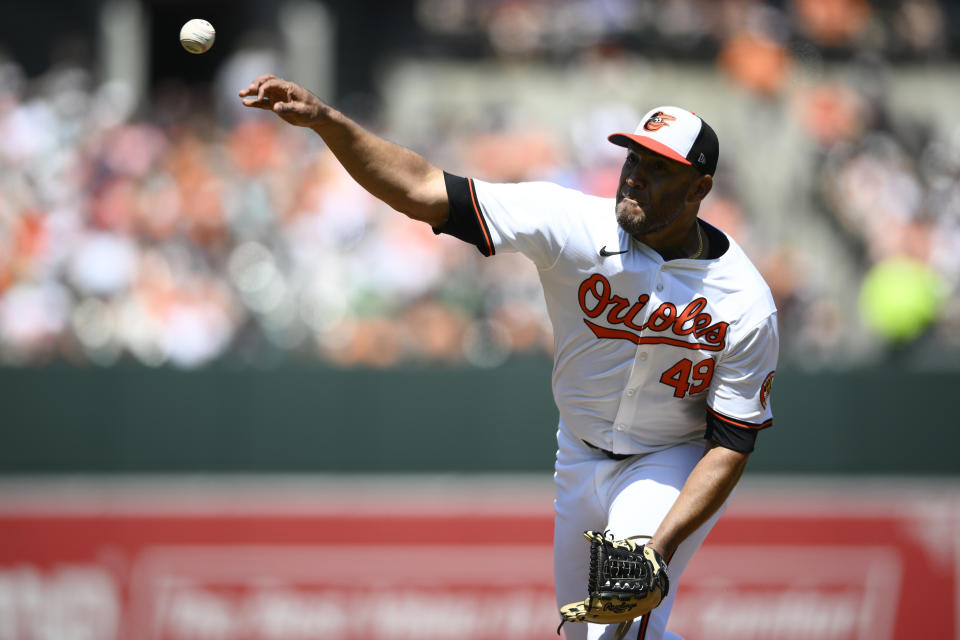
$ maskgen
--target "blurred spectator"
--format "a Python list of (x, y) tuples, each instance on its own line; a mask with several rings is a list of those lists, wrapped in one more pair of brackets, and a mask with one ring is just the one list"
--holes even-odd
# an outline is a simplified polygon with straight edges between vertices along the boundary
[(818, 45), (829, 47), (841, 47), (854, 45), (863, 36), (869, 27), (873, 12), (869, 0), (793, 0), (792, 4), (800, 31)]
[(910, 53), (928, 54), (940, 54), (946, 51), (947, 35), (946, 31), (948, 22), (939, 4), (933, 0), (906, 0), (901, 2), (891, 22), (898, 41), (894, 46), (899, 49), (903, 49)]
[(735, 36), (726, 43), (720, 55), (720, 64), (738, 83), (760, 94), (769, 95), (778, 93), (782, 87), (789, 72), (789, 57), (784, 47), (766, 37), (743, 33)]

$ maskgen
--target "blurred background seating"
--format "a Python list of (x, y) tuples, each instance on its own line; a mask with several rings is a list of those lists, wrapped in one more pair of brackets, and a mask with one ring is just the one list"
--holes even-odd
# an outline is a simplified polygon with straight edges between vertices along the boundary
[[(120, 1), (44, 2), (3, 10), (0, 63), (0, 364), (109, 366), (127, 361), (192, 369), (216, 361), (265, 364), (299, 361), (378, 367), (420, 362), (496, 366), (516, 353), (550, 355), (553, 341), (533, 268), (515, 255), (485, 261), (471, 248), (405, 220), (362, 191), (346, 176), (316, 136), (240, 108), (235, 92), (262, 71), (291, 75), (375, 131), (421, 152), (449, 171), (492, 181), (549, 180), (612, 196), (622, 159), (605, 134), (634, 127), (638, 116), (655, 103), (678, 102), (703, 114), (719, 130), (722, 148), (717, 185), (702, 214), (737, 238), (765, 274), (781, 310), (783, 362), (816, 370), (906, 359), (919, 367), (959, 366), (958, 345), (960, 262), (960, 131), (951, 110), (960, 94), (955, 78), (960, 12), (946, 2), (845, 0), (628, 2), (624, 0), (410, 0), (392, 3), (180, 3)], [(220, 29), (211, 53), (191, 57), (172, 38), (177, 24), (201, 12)], [(29, 18), (50, 24), (44, 41), (26, 46), (21, 32)]]

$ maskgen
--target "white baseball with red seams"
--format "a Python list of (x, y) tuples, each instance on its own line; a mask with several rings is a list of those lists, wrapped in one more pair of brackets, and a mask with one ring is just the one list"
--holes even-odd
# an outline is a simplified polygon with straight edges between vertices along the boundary
[[(733, 238), (724, 254), (710, 259), (663, 259), (656, 251), (630, 236), (615, 220), (615, 199), (595, 197), (549, 183), (495, 184), (474, 180), (476, 199), (496, 251), (519, 251), (536, 263), (554, 331), (555, 351), (553, 390), (559, 413), (555, 546), (558, 606), (584, 598), (588, 560), (581, 533), (586, 529), (609, 528), (616, 539), (641, 534), (652, 535), (676, 499), (688, 474), (705, 452), (706, 412), (715, 412), (728, 421), (760, 428), (772, 421), (768, 379), (776, 367), (779, 340), (775, 305), (766, 283)], [(669, 561), (670, 596), (628, 637), (671, 638), (665, 627), (681, 572), (714, 523), (720, 512), (682, 543)], [(570, 625), (562, 628), (569, 640), (608, 637), (616, 625)], [(635, 454), (624, 461), (610, 460), (584, 443), (618, 454)]]
[(180, 31), (180, 42), (184, 49), (193, 54), (202, 54), (209, 50), (214, 44), (216, 33), (214, 28), (211, 23), (203, 19), (196, 18), (188, 21), (183, 25)]

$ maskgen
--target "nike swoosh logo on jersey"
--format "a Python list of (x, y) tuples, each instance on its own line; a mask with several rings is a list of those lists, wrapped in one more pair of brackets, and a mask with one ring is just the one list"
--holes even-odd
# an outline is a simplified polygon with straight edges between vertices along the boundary
[(599, 255), (602, 257), (608, 257), (625, 253), (630, 250), (628, 249), (620, 251), (607, 251), (605, 244), (599, 251)]

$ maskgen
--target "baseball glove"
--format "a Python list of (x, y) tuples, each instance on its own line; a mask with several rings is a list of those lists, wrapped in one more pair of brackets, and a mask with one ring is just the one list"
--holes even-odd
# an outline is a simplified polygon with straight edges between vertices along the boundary
[(581, 602), (574, 602), (561, 607), (562, 625), (566, 622), (586, 622), (602, 624), (619, 623), (616, 637), (621, 638), (627, 633), (634, 619), (643, 615), (657, 607), (668, 594), (669, 582), (666, 571), (666, 564), (661, 555), (653, 549), (633, 541), (647, 536), (637, 536), (622, 540), (615, 540), (609, 532), (599, 533), (587, 530), (583, 535), (590, 543), (590, 564), (587, 599)]

